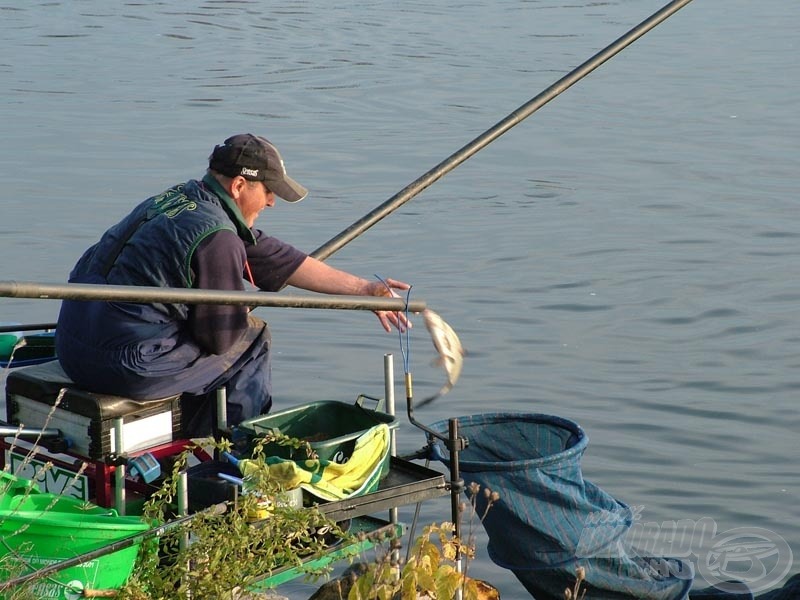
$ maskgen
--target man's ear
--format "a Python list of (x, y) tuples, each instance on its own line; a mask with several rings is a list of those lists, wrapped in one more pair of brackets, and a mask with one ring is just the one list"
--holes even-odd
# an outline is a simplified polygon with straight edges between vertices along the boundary
[(242, 176), (238, 175), (230, 179), (230, 186), (228, 190), (231, 197), (235, 200), (237, 200), (241, 194), (242, 190), (248, 185), (248, 181)]

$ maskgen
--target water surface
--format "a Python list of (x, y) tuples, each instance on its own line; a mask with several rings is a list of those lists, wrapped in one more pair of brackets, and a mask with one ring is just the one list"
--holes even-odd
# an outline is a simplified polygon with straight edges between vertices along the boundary
[[(423, 299), (453, 325), (470, 353), (457, 389), (417, 414), (428, 423), (452, 416), (507, 410), (556, 414), (579, 421), (591, 439), (584, 463), (585, 476), (627, 503), (643, 507), (642, 518), (651, 523), (712, 518), (721, 532), (738, 527), (766, 528), (800, 551), (800, 490), (797, 464), (800, 267), (798, 210), (798, 3), (696, 1), (335, 255), (331, 264), (370, 277), (375, 273), (412, 282), (414, 299)], [(662, 6), (658, 1), (371, 2), (335, 5), (314, 1), (160, 2), (113, 3), (86, 0), (0, 4), (0, 119), (3, 195), (0, 211), (1, 279), (62, 282), (79, 254), (136, 202), (177, 182), (201, 175), (211, 148), (232, 133), (253, 130), (278, 144), (293, 175), (312, 191), (304, 203), (278, 206), (262, 216), (258, 225), (310, 252)], [(371, 314), (261, 309), (274, 328), (276, 405), (383, 394), (382, 355), (392, 352), (401, 371), (398, 337), (383, 334)], [(444, 381), (420, 322), (409, 355), (417, 396), (430, 394)], [(56, 301), (1, 300), (0, 321), (47, 322), (57, 315)], [(473, 574), (491, 580), (511, 600), (529, 597), (513, 577), (488, 561), (481, 532)], [(400, 446), (404, 452), (422, 446), (425, 438), (402, 419)], [(448, 503), (426, 503), (422, 516), (429, 521), (449, 519)], [(305, 598), (310, 588), (297, 584), (291, 595)]]

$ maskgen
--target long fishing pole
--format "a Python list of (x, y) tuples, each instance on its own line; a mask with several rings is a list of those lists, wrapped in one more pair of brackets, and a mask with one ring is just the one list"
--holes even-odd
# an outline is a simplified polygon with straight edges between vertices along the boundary
[(668, 18), (692, 0), (674, 0), (583, 63), (483, 133), (441, 162), (373, 210), (312, 252), (310, 256), (324, 260), (387, 216), (500, 136), (536, 111), (646, 33)]

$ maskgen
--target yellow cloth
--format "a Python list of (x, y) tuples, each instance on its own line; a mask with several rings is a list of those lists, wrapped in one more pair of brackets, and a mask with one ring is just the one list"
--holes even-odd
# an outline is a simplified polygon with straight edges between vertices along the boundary
[(315, 496), (328, 501), (338, 500), (362, 494), (369, 485), (379, 477), (382, 465), (389, 451), (389, 427), (385, 424), (380, 424), (371, 428), (356, 439), (354, 451), (350, 458), (343, 464), (321, 459), (312, 459), (297, 461), (268, 456), (264, 461), (245, 459), (240, 461), (239, 468), (245, 478), (253, 476), (260, 471), (266, 470), (266, 477), (279, 483), (285, 489), (292, 489), (299, 486)]

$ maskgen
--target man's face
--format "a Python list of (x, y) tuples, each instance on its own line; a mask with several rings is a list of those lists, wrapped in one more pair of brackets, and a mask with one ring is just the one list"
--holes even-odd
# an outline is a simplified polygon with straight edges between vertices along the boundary
[(249, 181), (239, 177), (237, 182), (235, 179), (232, 186), (232, 197), (240, 210), (248, 227), (253, 227), (255, 221), (262, 210), (267, 207), (273, 207), (275, 200), (275, 194), (269, 190), (264, 183)]

